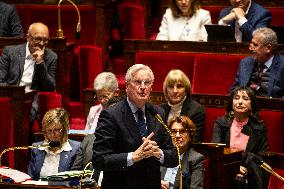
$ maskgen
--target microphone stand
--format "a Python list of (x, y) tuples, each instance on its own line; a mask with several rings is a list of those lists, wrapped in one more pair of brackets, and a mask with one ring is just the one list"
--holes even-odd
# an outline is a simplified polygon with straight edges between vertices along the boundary
[[(30, 146), (16, 147), (12, 147), (4, 149), (0, 154), (0, 168), (2, 166), (1, 161), (1, 157), (2, 159), (3, 154), (9, 151), (21, 149), (30, 149), (35, 148), (46, 147), (48, 146), (41, 145), (43, 146), (39, 145), (41, 146)], [(2, 177), (0, 175), (0, 183), (4, 182), (2, 181)]]
[[(58, 22), (57, 37), (60, 38), (64, 38), (63, 29), (62, 31), (61, 22), (61, 17), (60, 4), (61, 4), (63, 0), (60, 0), (58, 3), (57, 8), (58, 6)], [(81, 30), (81, 19), (80, 12), (76, 4), (71, 0), (66, 0), (74, 6), (77, 12), (78, 18), (78, 20), (76, 30), (76, 34), (79, 34)]]
[(281, 176), (270, 167), (267, 163), (263, 162), (260, 166), (261, 167), (268, 172), (275, 176), (282, 181), (284, 181), (284, 178)]
[[(179, 176), (180, 178), (179, 189), (182, 189), (182, 170), (181, 161), (179, 147), (175, 144), (174, 144), (177, 150), (178, 157), (178, 161), (180, 172)], [(160, 122), (170, 135), (172, 140), (175, 140), (171, 132), (168, 127), (164, 122), (162, 118), (159, 114), (155, 114), (155, 118)]]

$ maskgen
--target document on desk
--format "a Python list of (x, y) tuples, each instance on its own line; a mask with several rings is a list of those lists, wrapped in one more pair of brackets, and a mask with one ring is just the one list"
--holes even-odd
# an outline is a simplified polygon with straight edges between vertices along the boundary
[(15, 183), (19, 183), (29, 180), (31, 180), (31, 177), (27, 174), (18, 170), (13, 169), (8, 167), (2, 166), (0, 168), (0, 176), (4, 178), (8, 178), (12, 179)]

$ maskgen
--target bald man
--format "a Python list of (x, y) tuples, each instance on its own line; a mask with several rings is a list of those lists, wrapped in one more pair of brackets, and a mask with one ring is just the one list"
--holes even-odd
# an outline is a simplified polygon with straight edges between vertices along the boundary
[[(42, 91), (53, 91), (55, 88), (55, 78), (57, 62), (57, 55), (50, 49), (46, 48), (48, 44), (49, 38), (49, 32), (48, 28), (45, 24), (41, 23), (34, 23), (30, 25), (28, 32), (26, 36), (27, 39), (27, 43), (11, 46), (4, 47), (2, 54), (0, 58), (0, 84), (4, 84), (21, 86), (25, 86), (25, 91), (27, 92), (31, 90)], [(35, 97), (30, 116), (30, 121), (33, 122), (36, 117), (38, 108), (37, 101)]]

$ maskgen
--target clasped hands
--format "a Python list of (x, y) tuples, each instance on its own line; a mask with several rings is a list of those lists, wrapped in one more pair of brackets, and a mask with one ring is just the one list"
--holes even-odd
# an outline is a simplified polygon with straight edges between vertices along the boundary
[(151, 134), (146, 137), (144, 137), (142, 138), (143, 142), (141, 146), (138, 149), (134, 151), (132, 156), (133, 162), (137, 162), (145, 158), (148, 158), (153, 156), (159, 159), (160, 159), (161, 155), (161, 150), (155, 141), (152, 141), (151, 139), (154, 134), (153, 131)]
[(235, 8), (233, 8), (229, 14), (222, 18), (222, 21), (227, 24), (234, 20), (238, 20), (244, 17), (245, 17), (245, 13), (243, 9), (239, 7)]

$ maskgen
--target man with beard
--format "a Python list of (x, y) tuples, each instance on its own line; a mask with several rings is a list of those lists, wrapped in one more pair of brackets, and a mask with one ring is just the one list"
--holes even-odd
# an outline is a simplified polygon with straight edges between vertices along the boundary
[(245, 58), (241, 60), (237, 74), (234, 82), (230, 90), (231, 92), (238, 86), (248, 86), (254, 90), (257, 96), (265, 96), (275, 98), (284, 98), (284, 56), (279, 54), (277, 51), (277, 38), (276, 34), (272, 29), (268, 28), (259, 28), (253, 32), (253, 37), (250, 44), (249, 49), (252, 53), (252, 56)]
[(221, 10), (219, 17), (219, 21), (218, 24), (221, 25), (229, 25), (235, 28), (235, 37), (237, 42), (250, 42), (252, 37), (252, 33), (255, 29), (263, 27), (268, 27), (270, 24), (272, 17), (270, 12), (263, 7), (253, 1), (249, 0), (230, 0), (230, 2), (232, 6)]

